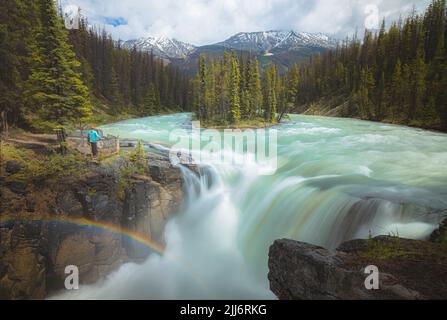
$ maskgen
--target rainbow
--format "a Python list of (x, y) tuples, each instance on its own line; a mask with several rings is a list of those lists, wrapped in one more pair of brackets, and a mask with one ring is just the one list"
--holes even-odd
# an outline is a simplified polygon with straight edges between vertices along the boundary
[(137, 232), (132, 231), (122, 228), (111, 223), (100, 221), (95, 221), (90, 219), (82, 218), (70, 218), (66, 217), (62, 218), (56, 217), (45, 217), (39, 218), (31, 217), (27, 218), (23, 217), (0, 217), (0, 226), (10, 223), (17, 222), (40, 222), (55, 223), (68, 224), (75, 225), (81, 227), (90, 227), (116, 234), (120, 235), (126, 238), (131, 239), (147, 247), (161, 255), (165, 255), (165, 250), (164, 246), (141, 234)]
[(95, 221), (87, 218), (49, 217), (22, 217), (24, 216), (11, 217), (7, 216), (3, 217), (0, 216), (0, 227), (1, 227), (9, 223), (22, 222), (39, 222), (54, 223), (69, 224), (81, 227), (90, 227), (115, 234), (123, 236), (126, 238), (133, 240), (147, 247), (160, 255), (168, 258), (175, 263), (182, 269), (193, 277), (202, 288), (209, 290), (206, 285), (198, 274), (188, 266), (187, 266), (182, 263), (172, 255), (167, 253), (164, 246), (139, 233), (122, 228), (113, 224), (101, 221)]

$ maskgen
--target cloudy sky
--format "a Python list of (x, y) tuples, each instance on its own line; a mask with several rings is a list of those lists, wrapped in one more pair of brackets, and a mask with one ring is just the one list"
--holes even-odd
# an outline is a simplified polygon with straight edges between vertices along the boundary
[(313, 32), (323, 32), (341, 38), (354, 33), (356, 29), (363, 30), (366, 26), (370, 28), (376, 25), (378, 15), (380, 20), (384, 17), (388, 21), (398, 19), (401, 14), (405, 16), (415, 7), (418, 12), (422, 12), (431, 0), (61, 0), (62, 6), (75, 5), (81, 7), (82, 13), (89, 18), (90, 24), (103, 26), (117, 39), (127, 40), (148, 36), (163, 36), (170, 37), (197, 45), (209, 44), (221, 41), (239, 32), (248, 32), (280, 29)]

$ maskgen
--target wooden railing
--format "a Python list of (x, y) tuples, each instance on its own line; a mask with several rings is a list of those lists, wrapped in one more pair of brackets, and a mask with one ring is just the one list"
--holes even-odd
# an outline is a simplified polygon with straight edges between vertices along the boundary
[[(69, 134), (67, 138), (67, 142), (70, 147), (75, 149), (84, 154), (91, 154), (91, 147), (88, 142), (87, 135), (88, 130), (76, 130)], [(98, 142), (98, 147), (100, 155), (105, 156), (116, 154), (118, 154), (120, 150), (120, 145), (119, 138), (111, 135), (104, 136), (100, 129), (98, 131), (100, 135), (103, 139)]]

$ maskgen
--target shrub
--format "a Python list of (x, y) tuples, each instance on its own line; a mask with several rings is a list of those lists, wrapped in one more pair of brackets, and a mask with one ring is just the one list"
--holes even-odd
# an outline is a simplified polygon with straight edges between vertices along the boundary
[(1, 155), (4, 162), (13, 160), (19, 162), (23, 168), (21, 171), (8, 177), (8, 179), (30, 182), (43, 180), (54, 181), (67, 177), (79, 177), (87, 171), (87, 167), (84, 158), (77, 154), (71, 154), (64, 156), (55, 153), (48, 155), (37, 154), (37, 153), (31, 150), (23, 149), (12, 146), (2, 146)]

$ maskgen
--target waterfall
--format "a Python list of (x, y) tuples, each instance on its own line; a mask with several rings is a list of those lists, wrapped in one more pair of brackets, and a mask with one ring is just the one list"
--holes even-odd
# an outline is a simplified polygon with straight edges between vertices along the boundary
[[(207, 163), (200, 165), (200, 176), (186, 168), (182, 168), (186, 195), (181, 212), (167, 224), (165, 233), (166, 253), (162, 256), (152, 255), (143, 265), (126, 264), (102, 283), (83, 287), (80, 291), (63, 295), (62, 298), (162, 299), (274, 299), (268, 287), (267, 270), (268, 248), (275, 239), (288, 238), (307, 242), (333, 249), (343, 242), (352, 239), (387, 234), (417, 239), (427, 238), (441, 220), (447, 209), (447, 135), (408, 128), (348, 119), (334, 119), (318, 117), (292, 116), (292, 121), (278, 127), (278, 169), (274, 175), (260, 175), (259, 164), (248, 162), (241, 166)], [(131, 120), (104, 127), (103, 131), (129, 138), (141, 138), (147, 141), (167, 141), (167, 131), (182, 126), (190, 115), (180, 114), (175, 116)]]
[(211, 299), (273, 299), (273, 295), (268, 289), (267, 277), (261, 284), (248, 267), (238, 247), (236, 237), (239, 222), (238, 211), (229, 197), (231, 193), (221, 181), (219, 176), (214, 168), (206, 166), (200, 169), (200, 176), (185, 167), (181, 167), (184, 179), (185, 196), (183, 211), (168, 223), (165, 233), (166, 249), (163, 256), (153, 255), (140, 265), (130, 263), (123, 266), (104, 281), (91, 286), (83, 286), (80, 291), (65, 293), (57, 297), (64, 299)]

